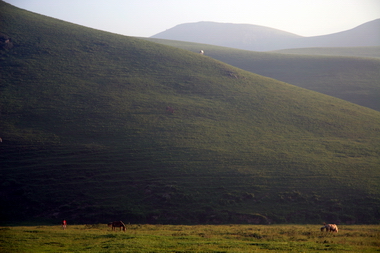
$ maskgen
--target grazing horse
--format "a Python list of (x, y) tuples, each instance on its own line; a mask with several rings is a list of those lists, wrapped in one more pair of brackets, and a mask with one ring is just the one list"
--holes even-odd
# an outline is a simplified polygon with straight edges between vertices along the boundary
[(321, 231), (325, 231), (323, 230), (326, 229), (326, 232), (334, 232), (338, 233), (338, 228), (336, 224), (328, 224), (324, 223), (324, 226), (321, 227)]
[(108, 223), (109, 228), (110, 227), (112, 226), (112, 230), (115, 230), (116, 232), (116, 227), (120, 227), (120, 232), (122, 228), (124, 232), (125, 230), (126, 232), (126, 225), (121, 221), (115, 221), (113, 222)]
[(199, 53), (203, 55), (204, 54), (204, 50), (200, 50), (200, 52)]

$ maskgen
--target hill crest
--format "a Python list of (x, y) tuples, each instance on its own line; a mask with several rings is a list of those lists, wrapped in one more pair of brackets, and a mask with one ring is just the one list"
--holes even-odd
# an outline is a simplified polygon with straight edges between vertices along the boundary
[(255, 50), (259, 51), (268, 50), (272, 48), (276, 48), (280, 45), (277, 41), (282, 41), (281, 44), (288, 43), (301, 36), (275, 29), (263, 26), (244, 24), (223, 23), (204, 21), (200, 22), (181, 24), (158, 34), (151, 36), (151, 38), (158, 38), (174, 40), (185, 41), (208, 44), (251, 50)]
[(210, 57), (227, 63), (239, 68), (261, 75), (269, 77), (301, 87), (316, 91), (380, 111), (380, 102), (379, 98), (380, 84), (380, 61), (377, 59), (380, 54), (380, 47), (328, 48), (319, 48), (291, 49), (267, 52), (259, 52), (229, 48), (212, 45), (160, 39), (145, 38), (143, 39), (188, 50), (193, 52), (197, 52), (201, 49)]
[(319, 47), (348, 47), (371, 46), (380, 46), (380, 35), (378, 32), (380, 29), (380, 19), (376, 19), (349, 30), (327, 35), (310, 37), (304, 37), (283, 31), (267, 27), (254, 25), (242, 24), (237, 24), (210, 22), (206, 22), (188, 23), (179, 25), (150, 37), (163, 39), (193, 42), (235, 48), (254, 51), (268, 51), (292, 48)]

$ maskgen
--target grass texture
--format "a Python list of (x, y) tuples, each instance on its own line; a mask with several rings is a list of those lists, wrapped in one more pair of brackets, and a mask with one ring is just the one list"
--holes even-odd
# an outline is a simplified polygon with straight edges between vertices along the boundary
[(281, 223), (378, 223), (380, 204), (380, 112), (240, 69), (200, 54), (143, 40), (90, 29), (25, 11), (0, 1), (1, 34), (10, 38), (14, 47), (2, 47), (0, 51), (1, 70), (0, 97), (0, 162), (0, 215), (2, 224), (14, 224), (32, 221), (44, 223), (65, 219), (78, 223), (105, 223), (111, 219), (134, 223), (205, 224), (238, 223), (266, 224)]
[(73, 225), (64, 230), (57, 226), (0, 227), (0, 250), (5, 253), (9, 252), (221, 252), (319, 252), (323, 251), (334, 252), (377, 252), (380, 246), (379, 241), (380, 229), (378, 225), (358, 226), (360, 225), (341, 226), (339, 233), (319, 232), (320, 225), (199, 225), (192, 226), (176, 225), (127, 225), (127, 231), (112, 231), (103, 224), (94, 225)]

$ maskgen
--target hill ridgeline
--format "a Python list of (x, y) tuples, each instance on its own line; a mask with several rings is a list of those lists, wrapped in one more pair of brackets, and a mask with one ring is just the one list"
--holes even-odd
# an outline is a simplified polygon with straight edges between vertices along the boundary
[(150, 38), (184, 41), (221, 46), (254, 51), (268, 51), (293, 48), (326, 47), (357, 47), (380, 46), (380, 19), (376, 19), (349, 30), (333, 34), (318, 36), (304, 37), (283, 31), (267, 27), (255, 25), (243, 24), (237, 24), (210, 22), (202, 22), (181, 24), (152, 36)]

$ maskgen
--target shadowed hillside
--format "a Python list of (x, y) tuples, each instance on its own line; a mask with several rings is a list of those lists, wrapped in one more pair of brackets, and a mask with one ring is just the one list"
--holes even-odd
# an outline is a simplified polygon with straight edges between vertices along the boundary
[[(283, 81), (300, 87), (309, 89), (342, 99), (380, 111), (380, 60), (375, 58), (371, 59), (360, 57), (349, 57), (333, 56), (341, 54), (349, 56), (361, 56), (378, 53), (379, 47), (353, 48), (350, 52), (348, 48), (322, 49), (304, 49), (284, 50), (284, 52), (296, 52), (292, 54), (286, 54), (263, 52), (254, 52), (203, 44), (158, 39), (146, 38), (147, 40), (180, 48), (192, 51), (197, 53), (201, 49), (205, 50), (206, 55), (234, 66), (248, 71)], [(297, 55), (297, 52), (313, 52), (320, 55)], [(330, 54), (331, 56), (323, 55), (323, 52)]]
[(304, 37), (283, 31), (267, 27), (245, 24), (236, 24), (209, 22), (202, 22), (181, 24), (152, 36), (152, 38), (183, 41), (214, 45), (254, 51), (268, 51), (293, 48), (324, 47), (359, 47), (380, 46), (380, 18), (366, 23), (349, 30), (333, 34), (318, 36)]
[(0, 99), (0, 156), (1, 166), (0, 189), (1, 223), (11, 223), (23, 221), (58, 222), (65, 219), (72, 223), (96, 223), (116, 220), (144, 223), (317, 223), (324, 221), (345, 223), (376, 223), (379, 217), (380, 112), (248, 72), (196, 53), (139, 39), (112, 34), (78, 26), (18, 9), (0, 1), (1, 33), (11, 39), (13, 47), (0, 49), (1, 70)]
[(329, 47), (322, 48), (324, 47), (316, 48), (305, 48), (287, 49), (275, 51), (272, 52), (289, 54), (310, 55), (314, 55), (337, 56), (346, 56), (361, 57), (380, 58), (380, 46), (375, 46), (373, 47), (343, 47), (327, 48)]

